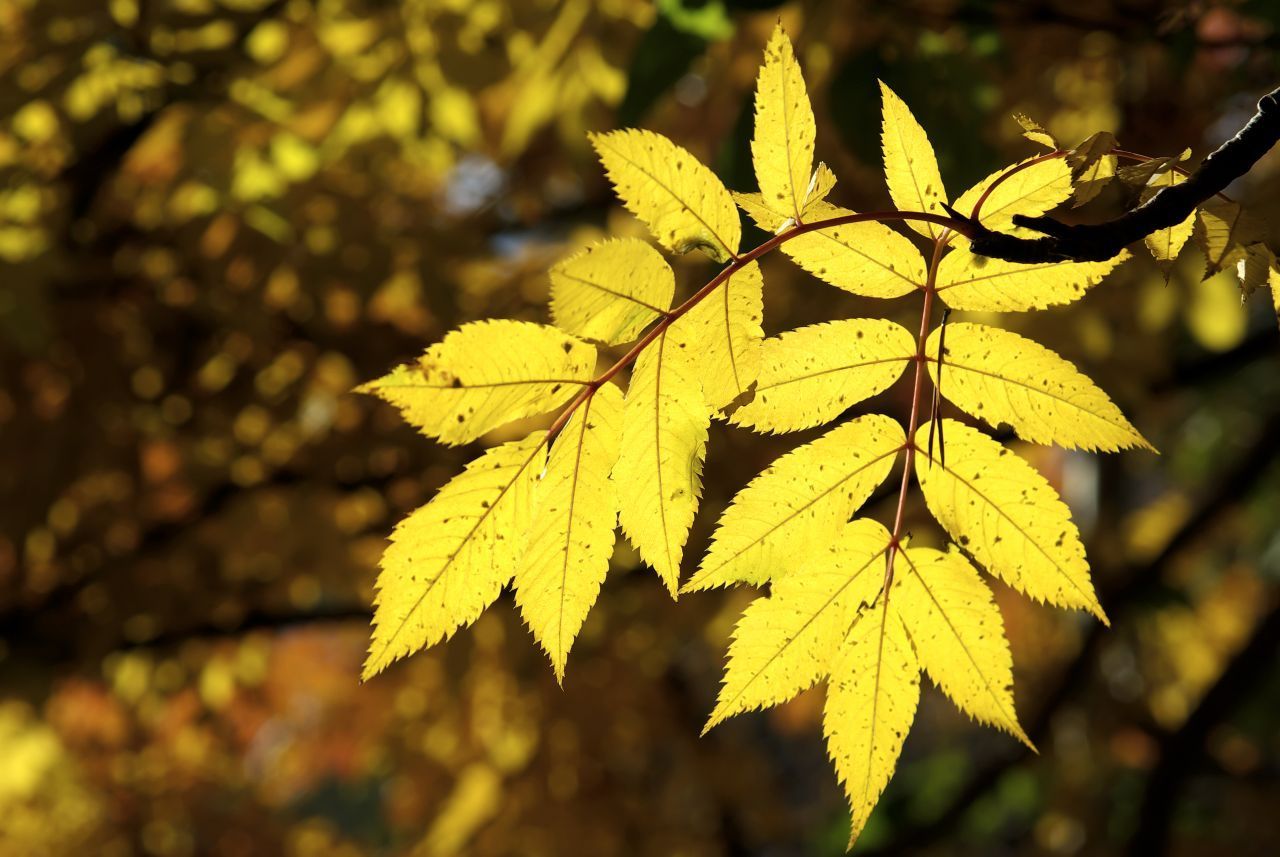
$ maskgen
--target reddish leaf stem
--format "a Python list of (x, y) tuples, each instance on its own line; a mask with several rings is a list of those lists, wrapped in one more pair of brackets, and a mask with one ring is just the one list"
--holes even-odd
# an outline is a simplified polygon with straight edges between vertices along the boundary
[(1057, 149), (1039, 156), (1026, 160), (1008, 169), (999, 175), (983, 192), (976, 201), (969, 217), (975, 221), (979, 219), (982, 208), (986, 201), (996, 188), (1013, 176), (1022, 171), (1045, 161), (1066, 156), (1069, 153), (1065, 150)]
[(882, 592), (888, 593), (893, 582), (894, 561), (900, 545), (916, 445), (915, 436), (919, 424), (920, 408), (927, 371), (926, 343), (930, 330), (933, 303), (937, 292), (935, 286), (938, 267), (950, 236), (945, 232), (934, 241), (934, 250), (927, 273), (916, 352), (911, 407), (904, 446), (905, 454), (897, 506), (887, 555), (885, 576)]

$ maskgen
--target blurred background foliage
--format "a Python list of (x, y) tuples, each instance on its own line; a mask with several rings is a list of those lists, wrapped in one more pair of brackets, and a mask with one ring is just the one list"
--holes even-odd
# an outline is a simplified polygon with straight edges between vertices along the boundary
[[(0, 855), (840, 855), (848, 817), (819, 740), (820, 688), (768, 713), (740, 717), (699, 740), (732, 624), (751, 591), (692, 595), (676, 606), (624, 545), (560, 690), (506, 598), (470, 630), (358, 687), (376, 562), (390, 527), (449, 478), (475, 450), (445, 450), (414, 434), (391, 409), (347, 393), (467, 320), (498, 315), (546, 320), (547, 265), (573, 247), (606, 234), (642, 234), (611, 198), (584, 132), (643, 122), (695, 151), (735, 189), (750, 190), (751, 92), (764, 41), (779, 16), (795, 39), (819, 116), (818, 155), (841, 176), (834, 198), (854, 208), (883, 207), (876, 77), (906, 98), (934, 140), (952, 196), (997, 166), (1032, 153), (1009, 114), (1026, 111), (1068, 144), (1107, 128), (1131, 151), (1204, 154), (1236, 130), (1276, 79), (1280, 6), (1270, 0), (775, 2), (757, 0), (0, 0)], [(1112, 628), (998, 592), (1016, 657), (1019, 707), (1041, 755), (966, 721), (929, 691), (897, 775), (858, 848), (862, 854), (1277, 854), (1280, 771), (1277, 580), (1280, 575), (1280, 378), (1275, 317), (1263, 299), (1243, 304), (1229, 274), (1201, 283), (1202, 263), (1191, 246), (1168, 272), (1138, 258), (1074, 307), (1001, 320), (1056, 348), (1105, 386), (1163, 455), (1091, 456), (1024, 448), (1077, 510)], [(712, 433), (707, 495), (689, 550), (696, 557), (726, 499), (797, 438), (761, 438), (721, 427)], [(884, 312), (774, 259), (765, 261), (767, 331), (832, 317)], [(1278, 235), (1280, 156), (1273, 152), (1232, 190)], [(709, 275), (705, 263), (678, 265), (685, 294)], [(908, 393), (898, 387), (867, 407), (902, 409)], [(1081, 217), (1125, 203), (1106, 196)], [(915, 539), (938, 541), (918, 516)]]

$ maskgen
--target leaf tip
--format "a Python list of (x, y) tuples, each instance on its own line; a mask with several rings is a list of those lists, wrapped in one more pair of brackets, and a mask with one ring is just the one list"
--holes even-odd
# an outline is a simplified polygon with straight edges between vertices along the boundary
[(1039, 755), (1039, 751), (1035, 744), (1025, 732), (1021, 725), (1015, 721), (1013, 724), (1014, 730), (1013, 735), (1034, 754)]
[(1099, 604), (1096, 603), (1090, 607), (1089, 612), (1097, 618), (1105, 627), (1110, 628), (1111, 624), (1104, 610)]
[(360, 680), (361, 685), (367, 683), (384, 670), (387, 665), (381, 657), (375, 656), (373, 652), (370, 652), (365, 661), (362, 668)]

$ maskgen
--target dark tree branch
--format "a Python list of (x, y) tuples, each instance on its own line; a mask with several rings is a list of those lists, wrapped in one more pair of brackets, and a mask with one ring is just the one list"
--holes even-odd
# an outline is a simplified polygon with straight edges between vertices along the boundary
[(1236, 179), (1248, 172), (1280, 139), (1280, 87), (1260, 99), (1256, 113), (1240, 131), (1211, 154), (1180, 184), (1163, 188), (1143, 204), (1110, 221), (1094, 224), (1065, 224), (1047, 216), (1033, 217), (1015, 215), (1013, 224), (1043, 233), (1045, 237), (1027, 238), (991, 230), (964, 214), (950, 210), (953, 216), (966, 222), (972, 231), (972, 251), (977, 254), (1019, 263), (1049, 263), (1065, 261), (1103, 261), (1114, 257), (1126, 247), (1161, 229), (1172, 227), (1182, 222), (1201, 204), (1222, 191)]

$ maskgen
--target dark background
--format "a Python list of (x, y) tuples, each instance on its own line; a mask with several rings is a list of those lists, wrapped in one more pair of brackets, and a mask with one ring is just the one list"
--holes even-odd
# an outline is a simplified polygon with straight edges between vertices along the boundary
[[(670, 598), (625, 545), (571, 659), (563, 691), (505, 597), (459, 637), (358, 686), (377, 560), (389, 530), (478, 451), (445, 449), (416, 434), (388, 407), (348, 393), (471, 318), (546, 318), (547, 266), (573, 246), (609, 234), (644, 234), (612, 199), (584, 133), (638, 123), (666, 134), (711, 163), (731, 188), (750, 190), (751, 96), (764, 42), (779, 16), (795, 40), (819, 117), (818, 154), (841, 177), (832, 199), (855, 209), (882, 208), (877, 76), (904, 97), (933, 138), (951, 197), (999, 166), (1034, 152), (1009, 114), (1026, 111), (1069, 145), (1105, 128), (1136, 152), (1202, 156), (1241, 126), (1258, 95), (1279, 84), (1280, 6), (1272, 2), (722, 2), (614, 0), (0, 0), (0, 855), (598, 855), (843, 854), (848, 813), (820, 741), (821, 689), (696, 737), (714, 698), (728, 633), (751, 590)], [(1073, 307), (1000, 320), (1052, 346), (1098, 381), (1161, 452), (1094, 456), (1023, 447), (1075, 507), (1112, 629), (997, 589), (1015, 656), (1019, 712), (1041, 755), (969, 722), (929, 688), (897, 773), (857, 848), (860, 854), (1277, 854), (1280, 763), (1277, 586), (1280, 569), (1280, 343), (1267, 294), (1243, 304), (1230, 273), (1201, 283), (1202, 260), (1190, 245), (1168, 273), (1139, 257)], [(887, 312), (908, 322), (915, 306), (865, 302), (815, 281), (781, 258), (765, 260), (767, 333), (824, 318)], [(687, 553), (695, 561), (724, 502), (774, 457), (811, 435), (764, 439), (721, 426), (711, 432), (707, 495)], [(1230, 191), (1266, 223), (1276, 224), (1280, 158), (1273, 152)], [(676, 271), (684, 295), (708, 277), (707, 265), (683, 260)], [(901, 414), (908, 394), (903, 383), (866, 406)], [(1110, 194), (1079, 216), (1105, 216), (1124, 201)], [(909, 527), (926, 539), (927, 517), (913, 507)]]

